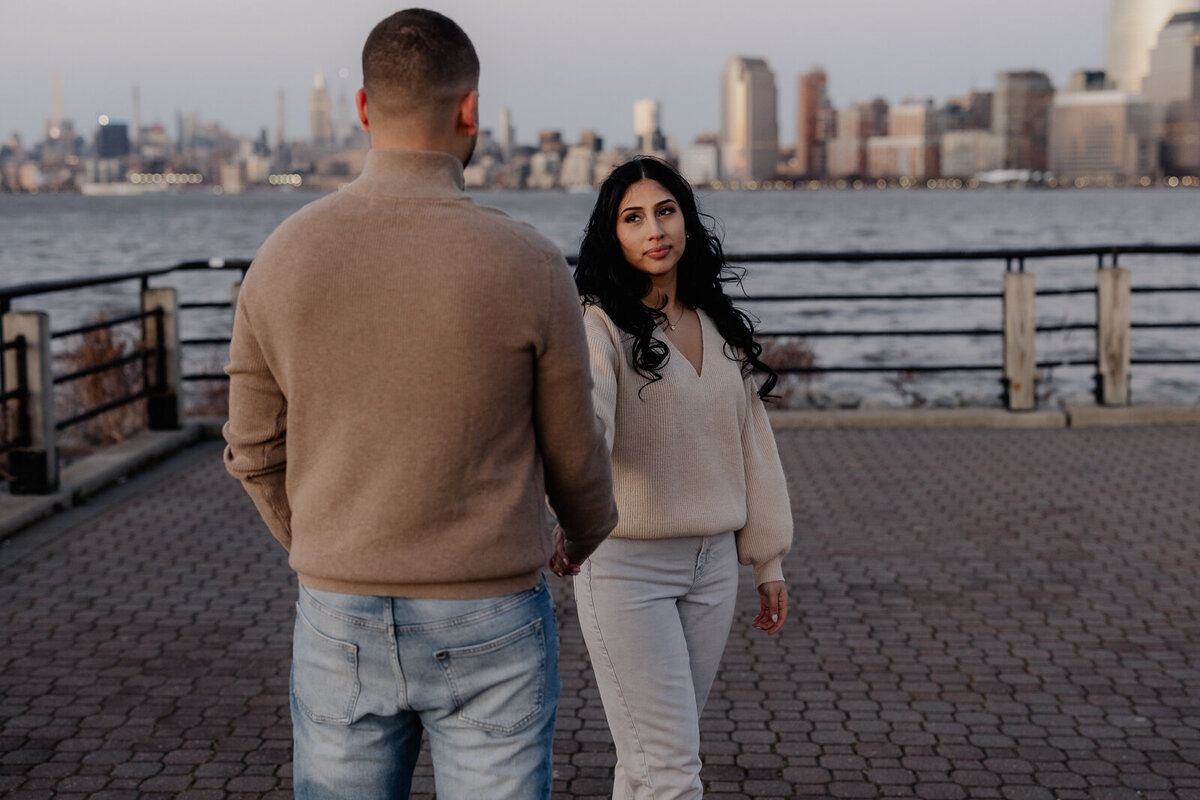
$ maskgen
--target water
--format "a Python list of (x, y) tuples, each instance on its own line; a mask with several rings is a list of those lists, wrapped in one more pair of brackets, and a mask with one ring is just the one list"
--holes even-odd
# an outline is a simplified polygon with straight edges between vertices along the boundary
[[(960, 249), (1149, 243), (1200, 243), (1200, 192), (1178, 190), (1014, 191), (702, 192), (701, 208), (719, 219), (727, 252)], [(262, 192), (231, 196), (189, 192), (135, 197), (85, 197), (74, 195), (0, 196), (0, 284), (157, 268), (183, 261), (213, 257), (248, 258), (277, 223), (318, 195), (305, 192)], [(944, 262), (931, 264), (750, 265), (744, 286), (751, 293), (844, 292), (999, 291), (1002, 262)], [(999, 300), (977, 301), (747, 305), (767, 329), (999, 328)], [(811, 338), (819, 364), (1001, 363), (999, 338), (898, 338)], [(999, 388), (993, 373), (950, 373), (902, 379), (893, 373), (831, 375), (814, 379), (807, 389), (823, 395), (851, 394), (881, 404), (896, 404), (914, 393), (932, 402), (994, 403)], [(595, 197), (591, 194), (487, 192), (474, 197), (534, 224), (565, 251), (574, 253)], [(135, 305), (133, 283), (20, 302), (17, 307), (48, 309), (58, 330), (103, 309), (112, 316)], [(1193, 366), (1133, 366), (1132, 387), (1134, 401), (1200, 402), (1200, 369)], [(1200, 285), (1200, 258), (1127, 255), (1121, 264), (1132, 269), (1134, 286), (1177, 284)], [(1198, 295), (1134, 294), (1131, 314), (1135, 321), (1200, 321)], [(1196, 357), (1200, 352), (1200, 331), (1133, 331), (1134, 357)], [(1094, 258), (1029, 263), (1039, 288), (1094, 285)], [(1038, 361), (1088, 357), (1094, 353), (1093, 331), (1039, 333)], [(1094, 322), (1093, 297), (1038, 298), (1039, 325)], [(1092, 387), (1091, 367), (1061, 367), (1043, 372), (1041, 390), (1047, 400), (1086, 394)], [(199, 273), (171, 277), (186, 300), (227, 299), (233, 275)], [(191, 312), (184, 320), (184, 336), (218, 335), (229, 319), (220, 312)], [(202, 356), (193, 353), (191, 369), (219, 368), (224, 355), (216, 349)]]

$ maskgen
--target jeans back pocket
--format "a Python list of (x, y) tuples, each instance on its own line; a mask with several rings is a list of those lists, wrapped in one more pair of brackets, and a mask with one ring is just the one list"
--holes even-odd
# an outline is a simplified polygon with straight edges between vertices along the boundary
[(545, 705), (546, 689), (546, 649), (542, 620), (538, 618), (508, 634), (479, 644), (438, 650), (434, 654), (450, 685), (458, 711), (458, 718), (469, 725), (501, 735), (513, 735), (540, 716)]
[(342, 641), (323, 634), (311, 623), (298, 603), (293, 643), (292, 692), (300, 708), (314, 722), (348, 726), (352, 720), (360, 689), (358, 673), (358, 647), (354, 643)]

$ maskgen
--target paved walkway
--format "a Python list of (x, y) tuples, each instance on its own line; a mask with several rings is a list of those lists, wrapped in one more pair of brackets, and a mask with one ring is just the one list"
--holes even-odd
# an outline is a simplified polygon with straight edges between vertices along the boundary
[[(781, 637), (768, 639), (748, 627), (755, 609), (753, 588), (744, 583), (732, 638), (702, 724), (708, 798), (874, 797), (1133, 800), (1200, 799), (1200, 426), (1084, 430), (791, 431), (778, 434), (795, 507), (798, 539), (785, 567), (797, 616)], [(294, 579), (248, 500), (221, 468), (218, 444), (194, 446), (150, 472), (0, 544), (0, 796), (8, 798), (290, 798), (289, 725), (286, 696)], [(558, 725), (556, 798), (604, 797), (614, 757), (567, 588), (558, 584), (565, 692)], [(433, 792), (425, 763), (416, 782), (420, 798)]]

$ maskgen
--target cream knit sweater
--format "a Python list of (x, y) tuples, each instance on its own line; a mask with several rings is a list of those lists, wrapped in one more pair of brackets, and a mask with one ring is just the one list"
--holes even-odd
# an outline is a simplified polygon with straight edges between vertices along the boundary
[(241, 480), (273, 533), (290, 552), (290, 564), (306, 586), (345, 593), (409, 597), (474, 598), (501, 596), (534, 587), (551, 552), (546, 529), (547, 496), (567, 532), (569, 555), (582, 560), (596, 547), (617, 521), (601, 424), (593, 413), (585, 337), (573, 280), (560, 250), (531, 227), (474, 203), (463, 191), (462, 164), (445, 153), (372, 149), (361, 176), (342, 190), (306, 206), (282, 224), (257, 253), (238, 298), (231, 349), (227, 469)]
[(701, 372), (663, 336), (671, 352), (660, 380), (649, 384), (632, 365), (632, 337), (621, 331), (597, 305), (586, 305), (584, 317), (594, 384), (593, 398), (597, 413), (603, 419), (610, 448), (619, 521), (611, 536), (638, 539), (666, 538), (735, 532), (739, 562), (753, 565), (755, 584), (782, 579), (781, 559), (791, 546), (793, 524), (786, 483), (769, 421), (752, 379), (742, 376), (739, 363), (726, 356), (729, 349), (711, 319), (700, 311), (703, 347)]

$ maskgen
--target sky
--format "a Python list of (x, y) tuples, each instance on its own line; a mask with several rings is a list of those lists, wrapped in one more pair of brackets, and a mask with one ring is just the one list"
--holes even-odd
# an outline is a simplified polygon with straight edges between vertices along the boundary
[[(781, 143), (794, 141), (796, 76), (818, 64), (827, 71), (829, 96), (837, 108), (881, 96), (894, 103), (909, 97), (947, 98), (991, 88), (997, 71), (1034, 68), (1047, 72), (1056, 86), (1064, 85), (1074, 69), (1102, 67), (1108, 0), (425, 0), (425, 5), (455, 19), (472, 38), (481, 60), (481, 124), (496, 130), (500, 107), (509, 107), (520, 143), (536, 142), (538, 130), (558, 129), (570, 144), (583, 130), (594, 129), (611, 145), (633, 144), (632, 105), (639, 97), (659, 100), (662, 130), (680, 146), (719, 126), (719, 78), (730, 55), (764, 57), (776, 75)], [(323, 72), (336, 108), (341, 92), (351, 98), (361, 84), (360, 53), (366, 35), (377, 21), (406, 6), (372, 0), (217, 0), (195, 3), (161, 0), (0, 0), (0, 141), (16, 130), (27, 144), (40, 139), (52, 110), (53, 74), (61, 75), (65, 116), (89, 138), (101, 113), (121, 122), (132, 120), (134, 84), (140, 88), (142, 124), (161, 122), (174, 135), (176, 112), (195, 113), (238, 134), (255, 135), (264, 127), (275, 138), (278, 91), (285, 92), (287, 138), (308, 138), (308, 97), (317, 71)]]

